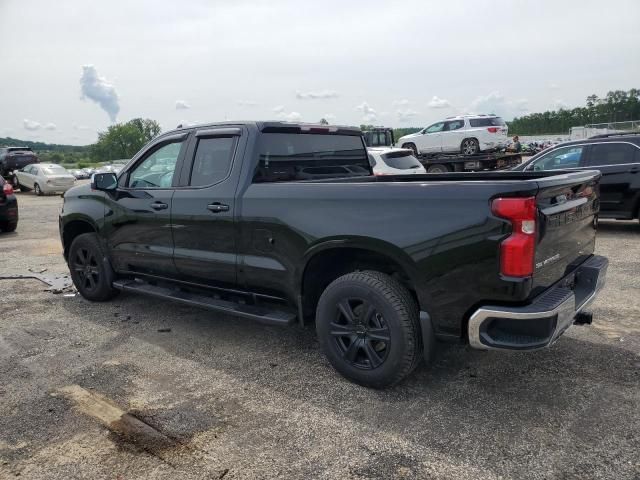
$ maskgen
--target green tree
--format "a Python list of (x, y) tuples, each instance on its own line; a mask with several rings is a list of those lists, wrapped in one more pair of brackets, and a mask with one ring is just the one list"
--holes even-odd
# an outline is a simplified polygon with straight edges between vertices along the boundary
[(108, 161), (118, 159), (126, 159), (130, 158), (144, 146), (148, 142), (159, 134), (161, 130), (160, 126), (155, 120), (136, 118), (125, 123), (116, 124), (109, 127), (106, 132), (100, 132), (98, 136), (98, 142), (91, 147), (91, 156), (96, 160)]

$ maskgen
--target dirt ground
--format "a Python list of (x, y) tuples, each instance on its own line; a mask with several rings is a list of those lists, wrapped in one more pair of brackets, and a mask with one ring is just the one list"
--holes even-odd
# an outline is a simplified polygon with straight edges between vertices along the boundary
[[(442, 346), (432, 366), (421, 366), (409, 380), (388, 391), (373, 391), (355, 385), (338, 376), (319, 351), (313, 329), (282, 329), (125, 293), (109, 303), (91, 304), (80, 297), (43, 292), (45, 285), (35, 280), (0, 280), (0, 478), (181, 479), (311, 478), (566, 479), (640, 479), (640, 225), (636, 222), (602, 222), (596, 251), (610, 258), (607, 286), (593, 305), (594, 323), (591, 327), (572, 327), (551, 349), (529, 354), (474, 351), (462, 345)], [(0, 275), (46, 270), (46, 274), (65, 273), (56, 223), (62, 199), (18, 193), (21, 219), (16, 234), (0, 234)]]

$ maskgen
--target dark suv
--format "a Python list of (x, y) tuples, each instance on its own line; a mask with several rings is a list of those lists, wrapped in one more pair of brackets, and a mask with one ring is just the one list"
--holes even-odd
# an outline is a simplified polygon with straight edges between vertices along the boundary
[(5, 178), (11, 180), (15, 188), (17, 185), (13, 172), (21, 169), (30, 164), (39, 163), (39, 160), (35, 153), (28, 147), (2, 147), (0, 150), (0, 176)]
[(600, 186), (601, 192), (599, 217), (605, 218), (625, 220), (640, 218), (640, 134), (608, 134), (595, 136), (590, 138), (562, 143), (539, 153), (526, 162), (512, 169), (522, 171), (571, 170), (599, 170), (602, 175)]

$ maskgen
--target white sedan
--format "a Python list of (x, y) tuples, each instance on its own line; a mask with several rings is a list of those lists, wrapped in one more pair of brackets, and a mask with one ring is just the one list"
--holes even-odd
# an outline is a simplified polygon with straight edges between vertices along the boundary
[(31, 164), (15, 172), (19, 186), (22, 191), (34, 190), (35, 195), (42, 195), (48, 193), (53, 193), (64, 192), (73, 186), (76, 180), (74, 176), (60, 165), (38, 163), (40, 164)]
[(369, 158), (369, 162), (373, 169), (374, 175), (396, 175), (419, 174), (425, 174), (426, 170), (416, 157), (414, 156), (412, 151), (408, 149), (384, 147), (371, 147), (367, 149)]

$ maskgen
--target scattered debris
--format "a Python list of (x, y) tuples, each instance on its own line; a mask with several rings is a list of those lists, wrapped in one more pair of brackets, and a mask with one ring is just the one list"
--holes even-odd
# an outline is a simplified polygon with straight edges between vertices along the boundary
[(162, 333), (166, 333), (171, 332), (171, 328), (161, 328), (157, 330), (158, 332)]
[(74, 287), (70, 276), (65, 274), (61, 275), (57, 274), (49, 275), (43, 275), (42, 273), (47, 270), (45, 269), (40, 272), (32, 272), (28, 274), (4, 275), (0, 276), (0, 280), (10, 280), (33, 279), (40, 281), (50, 286), (44, 290), (56, 294), (72, 291)]

